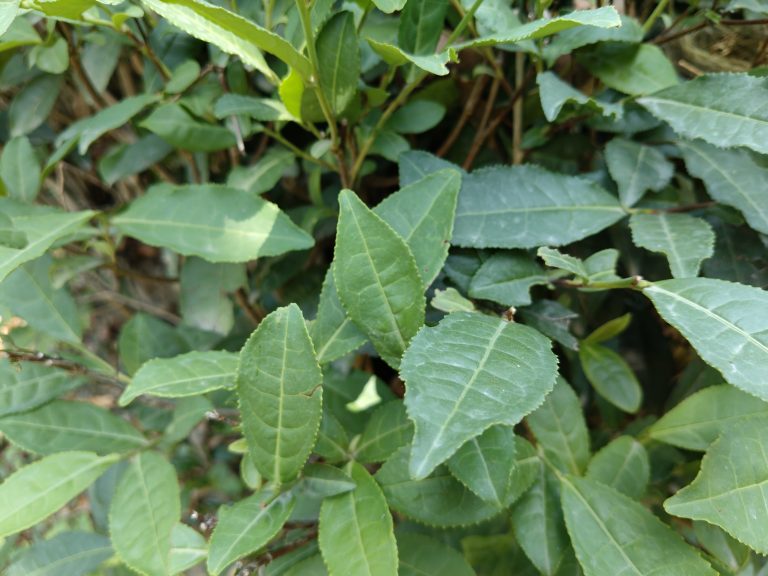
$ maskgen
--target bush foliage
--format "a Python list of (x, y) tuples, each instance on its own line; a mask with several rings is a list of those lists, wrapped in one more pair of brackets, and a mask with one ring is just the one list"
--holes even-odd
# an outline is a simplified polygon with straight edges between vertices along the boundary
[(228, 574), (367, 576), (415, 575), (758, 576), (768, 571), (768, 281), (768, 4), (763, 0), (712, 3), (626, 0), (616, 6), (505, 0), (133, 0), (0, 0), (0, 335), (0, 568), (8, 575)]

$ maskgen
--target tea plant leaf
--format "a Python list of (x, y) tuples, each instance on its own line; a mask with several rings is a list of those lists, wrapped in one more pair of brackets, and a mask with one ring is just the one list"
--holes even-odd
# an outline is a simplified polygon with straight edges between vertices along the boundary
[(28, 451), (44, 455), (70, 450), (89, 451), (101, 454), (117, 453), (140, 449), (147, 446), (148, 442), (136, 429), (123, 419), (102, 408), (83, 402), (54, 401), (32, 411), (0, 418), (0, 430), (10, 441)]
[(409, 474), (415, 479), (423, 479), (439, 465), (455, 453), (458, 448), (493, 424), (515, 425), (526, 415), (540, 405), (555, 383), (557, 362), (548, 339), (529, 327), (474, 313), (457, 313), (445, 317), (436, 327), (422, 329), (411, 344), (403, 359), (401, 374), (407, 388), (405, 403), (409, 416), (416, 423)]
[(422, 576), (426, 574), (439, 574), (443, 576), (475, 576), (475, 572), (461, 553), (449, 546), (427, 536), (416, 533), (398, 533), (397, 541), (399, 561), (398, 576)]
[(12, 363), (7, 359), (0, 359), (0, 417), (33, 409), (66, 392), (81, 385), (84, 381), (61, 370), (39, 364), (22, 362)]
[(275, 205), (245, 192), (221, 186), (208, 184), (181, 187), (157, 186), (130, 204), (127, 210), (111, 221), (122, 232), (150, 245), (168, 247), (182, 254), (199, 256), (211, 262), (243, 262), (262, 257), (278, 255), (290, 251), (311, 248), (313, 239), (297, 226)]
[(542, 405), (526, 417), (526, 421), (537, 440), (539, 446), (550, 462), (562, 472), (574, 474), (582, 474), (590, 458), (590, 441), (580, 401), (569, 384), (560, 376), (555, 386)]
[(674, 130), (686, 138), (699, 138), (718, 147), (729, 147), (744, 146), (761, 153), (768, 153), (768, 111), (763, 104), (768, 94), (768, 81), (764, 78), (741, 74), (708, 74), (637, 100), (655, 116), (669, 123)]
[(579, 351), (579, 357), (585, 374), (592, 385), (598, 393), (616, 407), (626, 412), (633, 413), (639, 409), (642, 401), (642, 390), (633, 371), (619, 354), (608, 348), (597, 344), (581, 343)]
[(603, 50), (599, 48), (577, 59), (597, 78), (607, 86), (623, 93), (633, 95), (643, 95), (653, 93), (677, 84), (678, 78), (675, 68), (661, 48), (651, 44), (624, 44)]
[(338, 468), (325, 464), (314, 463), (306, 466), (303, 473), (300, 488), (304, 494), (309, 494), (316, 497), (323, 498), (334, 496), (355, 490), (356, 486), (355, 482), (343, 471)]
[(641, 443), (629, 436), (622, 436), (614, 440), (597, 452), (589, 463), (585, 477), (611, 487), (633, 499), (640, 499), (645, 493), (650, 476), (650, 466), (647, 452)]
[(562, 504), (567, 529), (585, 576), (603, 576), (607, 574), (630, 574), (638, 576), (713, 576), (717, 574), (701, 556), (676, 533), (640, 504), (611, 488), (593, 480), (564, 475), (561, 479)]
[(142, 3), (185, 32), (202, 40), (215, 45), (225, 52), (238, 56), (244, 63), (252, 66), (270, 78), (275, 79), (274, 73), (266, 63), (261, 51), (273, 54), (299, 73), (303, 78), (308, 80), (312, 73), (312, 67), (308, 59), (302, 55), (285, 39), (230, 11), (201, 0), (142, 0)]
[(0, 175), (10, 197), (25, 202), (33, 202), (37, 195), (41, 184), (41, 168), (34, 149), (28, 138), (21, 136), (7, 142), (0, 157)]
[(64, 212), (41, 206), (29, 206), (8, 198), (0, 198), (0, 212), (8, 217), (12, 222), (15, 229), (26, 237), (26, 244), (18, 248), (0, 245), (0, 283), (4, 280), (11, 272), (23, 264), (41, 256), (58, 240), (72, 233), (85, 224), (95, 213), (91, 211), (71, 212)]
[(287, 149), (276, 148), (268, 151), (255, 164), (245, 167), (241, 166), (232, 169), (227, 179), (227, 186), (247, 191), (253, 194), (261, 194), (270, 190), (280, 181), (286, 171), (290, 170), (295, 165), (295, 155)]
[(695, 480), (663, 503), (665, 510), (672, 515), (699, 520), (703, 520), (721, 527), (728, 533), (760, 554), (768, 554), (768, 534), (765, 529), (768, 518), (768, 506), (766, 498), (766, 486), (768, 482), (768, 458), (765, 447), (768, 437), (768, 419), (763, 417), (751, 419), (728, 428), (718, 440), (713, 443), (702, 460), (701, 469)]
[(560, 79), (555, 73), (549, 71), (538, 74), (536, 79), (539, 90), (540, 103), (545, 116), (549, 122), (555, 122), (563, 110), (573, 105), (591, 111), (598, 112), (607, 117), (620, 118), (623, 114), (623, 107), (619, 104), (614, 104), (589, 97)]
[(289, 518), (295, 504), (294, 498), (288, 493), (273, 498), (271, 491), (263, 491), (253, 495), (230, 506), (222, 506), (219, 511), (217, 524), (211, 536), (207, 565), (209, 572), (216, 576), (226, 569), (229, 565), (238, 559), (262, 548), (275, 536)]
[(512, 480), (512, 473), (516, 465), (515, 436), (512, 426), (496, 425), (488, 428), (480, 435), (467, 441), (447, 462), (448, 468), (455, 477), (474, 493), (484, 500), (492, 503), (499, 507), (504, 507)]
[(768, 167), (756, 161), (755, 157), (746, 149), (722, 149), (698, 140), (696, 141), (680, 141), (676, 144), (681, 150), (687, 169), (690, 174), (703, 180), (708, 193), (716, 201), (738, 209), (753, 229), (764, 234), (768, 234), (768, 192), (762, 184), (768, 176)]
[(242, 419), (242, 427), (254, 465), (262, 475), (277, 484), (293, 480), (301, 470), (315, 443), (322, 414), (322, 373), (316, 360), (312, 344), (300, 308), (294, 304), (274, 311), (261, 322), (241, 351), (237, 379), (237, 391)]
[(34, 543), (23, 551), (20, 555), (7, 569), (6, 576), (58, 576), (62, 574), (69, 576), (82, 576), (93, 573), (104, 562), (114, 555), (109, 538), (99, 534), (75, 531), (61, 533), (47, 540)]
[(619, 190), (619, 195), (624, 206), (630, 207), (640, 200), (648, 190), (658, 191), (668, 185), (672, 178), (674, 171), (674, 166), (656, 148), (621, 138), (614, 138), (605, 147), (605, 158), (609, 171)]
[(519, 252), (497, 252), (485, 261), (474, 275), (470, 283), (469, 292), (469, 297), (490, 300), (509, 307), (525, 306), (532, 303), (530, 292), (531, 287), (538, 285), (546, 285), (551, 279), (530, 255)]
[(614, 197), (595, 184), (583, 179), (550, 172), (533, 165), (487, 168), (478, 170), (465, 177), (459, 197), (452, 243), (459, 246), (482, 248), (530, 248), (542, 246), (557, 246), (570, 243), (596, 233), (624, 217), (625, 213)]
[(13, 22), (19, 11), (19, 6), (20, 0), (5, 0), (0, 6), (0, 37), (4, 34)]
[(377, 0), (373, 3), (380, 11), (386, 13), (384, 14), (389, 14), (396, 11), (402, 10), (405, 5), (407, 0)]
[(170, 567), (170, 573), (175, 575), (183, 573), (204, 560), (208, 553), (207, 543), (204, 537), (194, 529), (182, 523), (177, 523), (173, 528), (171, 534)]
[(729, 385), (719, 385), (705, 388), (687, 398), (664, 415), (648, 429), (649, 436), (658, 441), (689, 450), (704, 451), (719, 437), (721, 433), (742, 421), (754, 416), (768, 416), (768, 403), (758, 400), (753, 396)]
[(540, 300), (518, 311), (523, 321), (551, 339), (572, 350), (578, 350), (578, 340), (570, 333), (570, 323), (580, 315), (554, 300)]
[(704, 220), (687, 214), (635, 214), (629, 219), (633, 242), (638, 246), (654, 252), (661, 252), (667, 257), (673, 277), (678, 278), (697, 277), (702, 261), (713, 256), (715, 236), (711, 226)]
[[(393, 522), (384, 495), (376, 482), (361, 464), (351, 463), (351, 476), (357, 486), (355, 490), (325, 499), (321, 507), (319, 521), (319, 544), (322, 555), (331, 576), (346, 574), (365, 574), (371, 576), (396, 576), (398, 552), (393, 532)], [(345, 522), (338, 522), (338, 518), (344, 518)]]
[(177, 148), (194, 152), (211, 152), (232, 147), (237, 144), (235, 135), (228, 129), (220, 125), (197, 121), (178, 103), (159, 105), (140, 125), (160, 137), (169, 144)]
[(400, 448), (410, 442), (413, 434), (413, 424), (407, 417), (405, 407), (402, 401), (390, 401), (377, 408), (372, 414), (355, 448), (355, 459), (362, 463), (383, 462)]
[(323, 27), (317, 37), (316, 46), (318, 56), (319, 80), (321, 88), (334, 113), (339, 114), (345, 110), (356, 94), (358, 81), (360, 74), (360, 56), (355, 22), (351, 12), (344, 12), (336, 13)]
[[(415, 55), (427, 55), (434, 54), (437, 48), (440, 36), (444, 27), (444, 22), (448, 7), (445, 2), (433, 0), (408, 0), (399, 18), (398, 35), (397, 45), (405, 51)], [(416, 69), (409, 71), (407, 77), (410, 82), (415, 78)]]
[(84, 490), (120, 458), (116, 455), (100, 456), (90, 452), (70, 451), (49, 456), (21, 468), (6, 478), (0, 486), (0, 537), (4, 537), (24, 530), (47, 518)]
[(171, 358), (157, 358), (146, 363), (137, 371), (119, 399), (119, 404), (124, 407), (137, 397), (144, 394), (161, 397), (175, 398), (196, 395), (219, 389), (234, 388), (237, 368), (238, 356), (233, 353), (221, 351), (208, 351), (206, 352), (192, 352)]
[(365, 38), (373, 50), (386, 62), (391, 66), (395, 67), (410, 63), (427, 72), (434, 75), (441, 76), (447, 75), (449, 71), (446, 65), (452, 57), (451, 51), (444, 51), (438, 54), (426, 55), (419, 55), (411, 54), (394, 45), (378, 41), (372, 38)]
[(620, 335), (628, 328), (632, 320), (632, 314), (628, 313), (613, 319), (603, 324), (590, 333), (584, 340), (585, 343), (598, 344), (604, 342)]
[(734, 572), (738, 573), (741, 566), (747, 565), (752, 554), (749, 548), (731, 537), (724, 531), (718, 527), (707, 522), (699, 521), (694, 521), (693, 526), (694, 534), (699, 544), (708, 552), (723, 563), (727, 568)]
[(225, 93), (215, 102), (213, 111), (216, 118), (221, 119), (235, 115), (245, 115), (259, 121), (286, 121), (294, 119), (288, 112), (282, 102), (276, 99), (260, 98), (239, 94)]
[(170, 572), (171, 533), (180, 516), (180, 495), (175, 468), (157, 452), (143, 452), (136, 457), (124, 473), (118, 485), (110, 507), (109, 526), (114, 548), (120, 558), (131, 568), (148, 576), (167, 576)]
[(373, 211), (394, 229), (403, 238), (413, 254), (425, 289), (430, 286), (442, 268), (448, 254), (461, 178), (460, 174), (453, 170), (440, 170), (408, 185), (384, 199)]
[(698, 352), (702, 359), (720, 371), (729, 383), (768, 402), (768, 375), (765, 370), (768, 360), (768, 315), (756, 312), (768, 310), (768, 293), (760, 289), (715, 279), (696, 278), (669, 280), (655, 283), (644, 290), (662, 317), (684, 335)]
[(644, 34), (640, 24), (636, 19), (620, 14), (621, 27), (603, 28), (592, 26), (580, 26), (561, 32), (543, 47), (543, 55), (550, 66), (561, 56), (568, 54), (580, 48), (602, 42), (609, 43), (638, 43), (642, 42)]
[(413, 255), (403, 239), (385, 222), (366, 207), (351, 191), (344, 190), (339, 197), (341, 211), (338, 226), (333, 271), (339, 296), (349, 316), (367, 335), (383, 359), (393, 367), (399, 367), (401, 354), (423, 323), (426, 305), (422, 283)]

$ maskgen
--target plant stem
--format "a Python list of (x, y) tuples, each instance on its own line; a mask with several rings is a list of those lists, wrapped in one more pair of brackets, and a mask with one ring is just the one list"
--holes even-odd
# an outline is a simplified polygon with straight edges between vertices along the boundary
[(668, 4), (670, 0), (661, 0), (645, 22), (642, 27), (642, 30), (644, 34), (648, 33), (657, 19), (662, 15)]

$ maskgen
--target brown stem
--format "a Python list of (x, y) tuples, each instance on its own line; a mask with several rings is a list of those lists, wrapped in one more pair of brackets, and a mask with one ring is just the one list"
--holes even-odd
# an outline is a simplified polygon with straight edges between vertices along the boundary
[(265, 311), (259, 307), (252, 305), (244, 288), (240, 288), (235, 293), (235, 300), (255, 326), (259, 325), (266, 315)]
[(123, 386), (118, 378), (111, 377), (101, 372), (91, 370), (84, 366), (76, 362), (62, 358), (48, 355), (41, 352), (37, 352), (24, 350), (6, 350), (0, 350), (0, 358), (4, 355), (12, 362), (24, 362), (40, 364), (51, 367), (60, 369), (73, 375), (79, 375), (86, 376), (90, 378), (123, 388)]
[(651, 44), (660, 45), (673, 41), (690, 34), (694, 33), (707, 27), (711, 23), (708, 21), (704, 21), (695, 26), (682, 30), (674, 34), (655, 38)]
[(465, 170), (469, 170), (486, 139), (490, 134), (486, 134), (486, 128), (494, 105), (497, 97), (500, 84), (500, 80), (499, 76), (494, 76), (481, 120), (466, 158), (462, 166)]
[(103, 96), (98, 92), (85, 71), (82, 66), (78, 52), (78, 48), (70, 31), (65, 23), (59, 22), (55, 25), (66, 41), (68, 46), (70, 63), (76, 75), (87, 91), (95, 106), (99, 109), (105, 108), (109, 105)]
[(436, 154), (439, 157), (443, 157), (451, 148), (459, 136), (470, 117), (473, 115), (482, 94), (484, 88), (487, 82), (487, 76), (482, 76), (475, 81), (469, 96), (463, 108), (462, 113), (458, 121), (454, 126), (451, 132), (445, 141), (438, 150)]

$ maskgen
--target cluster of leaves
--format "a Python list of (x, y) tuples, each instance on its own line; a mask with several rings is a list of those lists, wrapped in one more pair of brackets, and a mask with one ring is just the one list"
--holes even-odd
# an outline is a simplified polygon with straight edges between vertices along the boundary
[(752, 576), (768, 574), (768, 346), (768, 87), (765, 38), (758, 37), (748, 71), (703, 74), (681, 56), (678, 70), (665, 50), (698, 31), (738, 33), (764, 23), (765, 0), (734, 0), (718, 13), (693, 2), (623, 2), (623, 10), (493, 0), (220, 1), (180, 0), (0, 0), (0, 140), (0, 308), (4, 356), (0, 360), (0, 565), (6, 574), (126, 574), (413, 575), (557, 575)]

